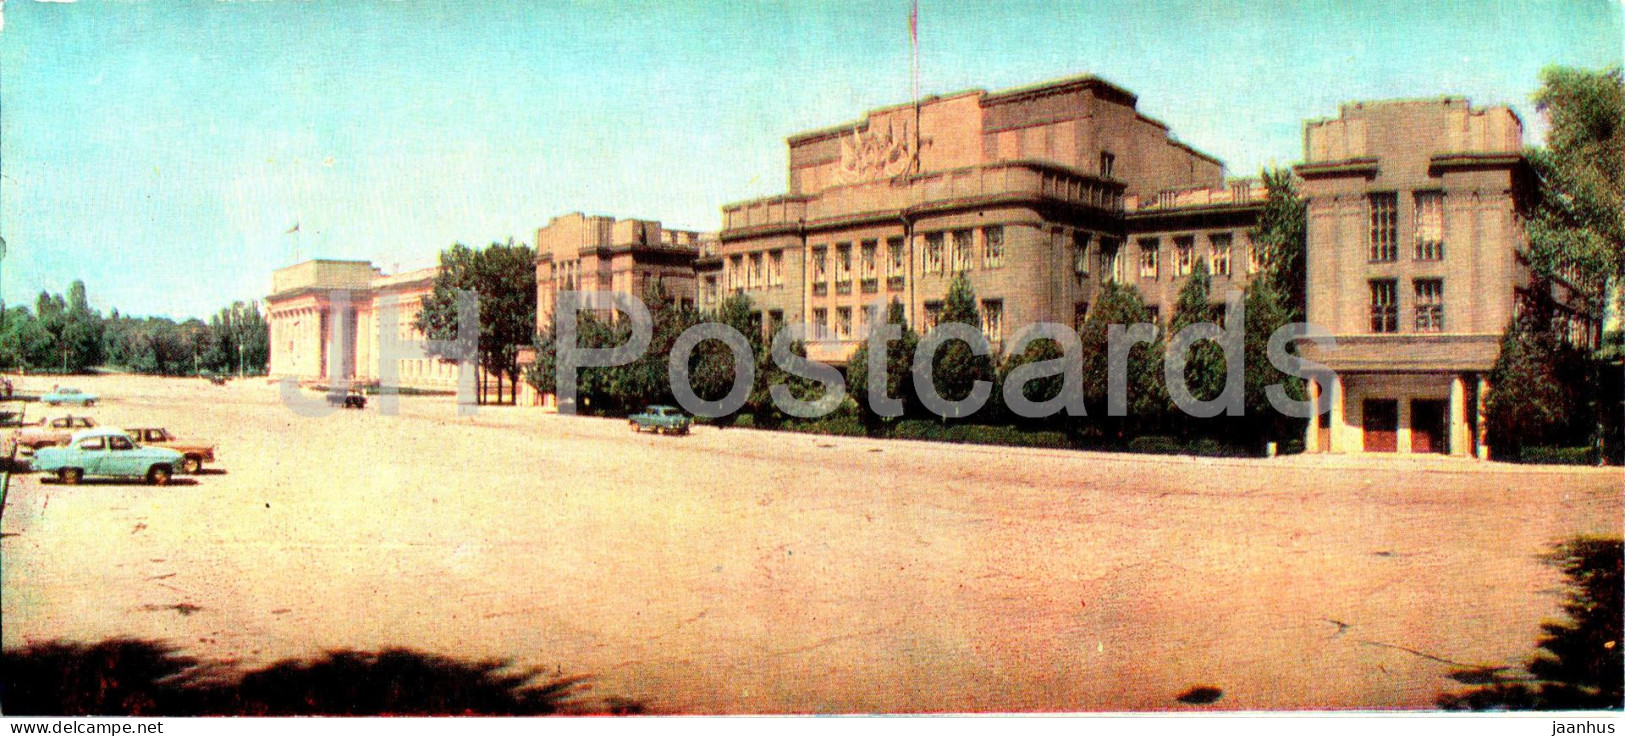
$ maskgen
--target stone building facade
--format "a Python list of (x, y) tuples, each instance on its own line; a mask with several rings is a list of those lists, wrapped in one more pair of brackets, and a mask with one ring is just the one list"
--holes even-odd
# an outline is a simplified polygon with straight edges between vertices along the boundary
[(641, 296), (657, 282), (673, 300), (692, 306), (696, 303), (695, 259), (713, 236), (695, 231), (665, 229), (658, 221), (613, 218), (572, 213), (553, 218), (547, 226), (538, 229), (536, 237), (536, 272), (538, 288), (538, 326), (548, 325), (560, 291), (611, 291)]

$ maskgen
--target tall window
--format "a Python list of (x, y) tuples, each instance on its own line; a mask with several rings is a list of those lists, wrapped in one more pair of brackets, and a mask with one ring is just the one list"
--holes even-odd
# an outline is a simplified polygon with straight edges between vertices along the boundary
[(887, 239), (888, 263), (887, 276), (902, 276), (904, 272), (904, 240), (901, 236)]
[(1158, 279), (1159, 263), (1159, 240), (1152, 238), (1139, 240), (1140, 254), (1140, 261), (1139, 276), (1143, 279)]
[(1384, 279), (1370, 281), (1371, 307), (1371, 325), (1373, 333), (1391, 333), (1397, 331), (1397, 282), (1392, 279)]
[(838, 307), (837, 312), (835, 332), (838, 339), (849, 339), (853, 333), (853, 311), (851, 307)]
[(1086, 321), (1089, 305), (1087, 301), (1075, 303), (1074, 308), (1073, 325), (1074, 329), (1081, 328)]
[(1232, 237), (1228, 232), (1209, 235), (1211, 272), (1215, 275), (1229, 276), (1231, 272), (1230, 268)]
[(1090, 274), (1089, 243), (1089, 234), (1078, 230), (1073, 237), (1073, 251), (1074, 273), (1079, 280), (1087, 278)]
[(939, 301), (927, 301), (924, 305), (924, 329), (928, 331), (935, 328), (941, 319), (943, 308), (943, 302)]
[(825, 308), (816, 308), (812, 310), (812, 334), (816, 337), (822, 337), (825, 333), (828, 327), (828, 310)]
[(730, 291), (741, 289), (744, 285), (745, 272), (743, 255), (736, 255), (731, 258), (729, 272), (727, 276), (728, 286)]
[(1247, 247), (1247, 273), (1250, 275), (1256, 274), (1263, 268), (1263, 256), (1257, 243), (1252, 241), (1249, 235)]
[(1176, 259), (1176, 276), (1187, 276), (1193, 271), (1194, 257), (1194, 236), (1182, 236), (1175, 239)]
[(1419, 279), (1414, 282), (1415, 297), (1414, 302), (1416, 330), (1420, 332), (1443, 332), (1444, 326), (1443, 285), (1441, 279)]
[(925, 240), (925, 246), (923, 270), (927, 273), (942, 273), (944, 269), (944, 244), (945, 236), (943, 232), (927, 233)]
[(1444, 241), (1444, 195), (1440, 192), (1418, 192), (1415, 197), (1416, 211), (1416, 233), (1415, 258), (1419, 260), (1439, 260), (1443, 259)]
[(985, 336), (992, 342), (1000, 342), (1002, 338), (1003, 316), (1003, 299), (991, 299), (982, 301), (982, 329)]
[(816, 283), (820, 283), (826, 281), (827, 277), (827, 249), (823, 246), (819, 246), (812, 249), (812, 280)]
[(983, 267), (991, 270), (1002, 266), (1004, 254), (1004, 230), (1002, 226), (993, 226), (983, 229), (984, 243), (984, 252)]
[(1115, 156), (1109, 152), (1101, 151), (1099, 159), (1099, 176), (1107, 178), (1111, 178), (1113, 174), (1115, 162)]
[(1104, 279), (1114, 282), (1124, 282), (1124, 260), (1120, 252), (1121, 248), (1119, 241), (1102, 237), (1099, 248), (1101, 265)]
[(861, 250), (861, 277), (867, 279), (876, 277), (877, 269), (877, 241), (872, 240), (862, 241)]
[(1370, 261), (1392, 261), (1397, 259), (1397, 195), (1393, 193), (1376, 193), (1369, 195), (1370, 213)]
[(974, 247), (974, 235), (971, 229), (953, 231), (951, 266), (954, 272), (969, 270), (971, 264), (971, 260)]
[(768, 285), (775, 287), (783, 286), (784, 281), (783, 254), (783, 250), (774, 250), (769, 253), (768, 266)]
[(838, 243), (836, 247), (835, 270), (835, 279), (837, 283), (848, 282), (852, 279), (852, 255), (850, 243)]
[(760, 288), (765, 282), (763, 268), (763, 254), (759, 252), (750, 254), (749, 259), (749, 271), (747, 284), (747, 288)]

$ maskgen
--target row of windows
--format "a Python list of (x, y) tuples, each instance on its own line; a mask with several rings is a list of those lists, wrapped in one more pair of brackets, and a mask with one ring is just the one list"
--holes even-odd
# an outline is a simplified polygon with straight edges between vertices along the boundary
[[(1413, 295), (1412, 305), (1414, 330), (1418, 332), (1444, 332), (1445, 326), (1443, 279), (1416, 279), (1412, 281)], [(1399, 331), (1400, 304), (1399, 299), (1399, 283), (1397, 279), (1377, 279), (1369, 282), (1371, 300), (1370, 305), (1371, 331), (1375, 333), (1393, 333)]]
[(782, 248), (769, 251), (732, 255), (725, 264), (724, 281), (729, 291), (748, 289), (776, 288), (784, 286), (784, 254)]
[[(1419, 260), (1443, 260), (1445, 239), (1444, 198), (1443, 192), (1416, 192), (1413, 197), (1415, 217), (1414, 226), (1414, 259)], [(1399, 232), (1398, 223), (1399, 197), (1396, 192), (1369, 194), (1369, 260), (1376, 262), (1391, 262), (1398, 260), (1399, 246)]]
[[(881, 261), (880, 244), (877, 239), (859, 241), (857, 268), (854, 268), (853, 244), (849, 242), (834, 243), (832, 257), (830, 246), (821, 245), (811, 248), (811, 278), (816, 290), (829, 280), (832, 271), (837, 288), (848, 291), (855, 275), (860, 275), (868, 286), (873, 286), (878, 279)], [(905, 270), (904, 239), (900, 237), (887, 238), (884, 259), (886, 275), (890, 278), (901, 278)], [(866, 288), (872, 292), (875, 288)]]
[[(874, 325), (882, 320), (881, 307), (870, 305), (857, 310), (849, 306), (836, 307), (834, 311), (834, 322), (830, 322), (830, 310), (826, 308), (816, 308), (812, 310), (811, 328), (814, 335), (832, 335), (837, 339), (851, 339), (862, 331), (866, 325)], [(1002, 341), (1004, 325), (1004, 305), (1002, 299), (983, 299), (981, 303), (981, 330), (992, 343)], [(940, 323), (943, 307), (943, 301), (929, 301), (924, 304), (925, 312), (922, 327), (927, 333)]]
[[(1229, 233), (1213, 233), (1206, 236), (1205, 256), (1209, 271), (1214, 276), (1232, 276), (1233, 235)], [(1204, 257), (1204, 252), (1199, 252), (1196, 235), (1186, 235), (1173, 237), (1173, 276), (1183, 277), (1191, 274), (1197, 261)], [(1162, 276), (1161, 242), (1160, 238), (1141, 238), (1138, 243), (1140, 257), (1138, 273), (1141, 280), (1156, 280)], [(1102, 262), (1110, 278), (1122, 280), (1117, 254), (1113, 251), (1108, 257), (1103, 241)], [(1249, 243), (1247, 247), (1247, 274), (1256, 274), (1263, 265), (1261, 256), (1255, 244)]]

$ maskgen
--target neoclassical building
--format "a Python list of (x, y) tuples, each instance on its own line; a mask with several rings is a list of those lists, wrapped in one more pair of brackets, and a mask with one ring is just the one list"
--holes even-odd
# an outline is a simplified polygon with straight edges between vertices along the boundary
[[(342, 378), (363, 385), (375, 385), (382, 379), (379, 325), (387, 309), (395, 309), (397, 337), (402, 340), (423, 340), (423, 334), (411, 327), (439, 270), (437, 266), (387, 276), (367, 261), (311, 260), (272, 272), (272, 292), (266, 299), (271, 344), (269, 373), (272, 379), (293, 378), (304, 384), (325, 385)], [(426, 357), (396, 358), (398, 385), (408, 388), (450, 392), (456, 390), (460, 373), (457, 362)]]

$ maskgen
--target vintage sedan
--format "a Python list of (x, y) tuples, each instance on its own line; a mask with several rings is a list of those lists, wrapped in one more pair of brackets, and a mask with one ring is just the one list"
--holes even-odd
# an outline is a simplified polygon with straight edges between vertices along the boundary
[(24, 426), (12, 433), (11, 440), (19, 451), (25, 454), (33, 452), (41, 448), (67, 443), (75, 433), (97, 427), (95, 420), (89, 417), (66, 415), (42, 419), (38, 424)]
[(153, 485), (167, 485), (183, 459), (181, 453), (171, 449), (139, 446), (125, 433), (119, 430), (102, 428), (76, 433), (66, 446), (42, 448), (35, 455), (32, 468), (43, 473), (54, 473), (62, 484), (73, 485), (88, 476), (144, 478)]
[(629, 425), (635, 431), (649, 430), (658, 433), (688, 434), (691, 424), (691, 419), (676, 407), (665, 405), (650, 405), (642, 413), (634, 414), (629, 417)]
[(175, 450), (183, 454), (183, 461), (180, 467), (185, 474), (196, 474), (202, 472), (204, 462), (215, 462), (215, 445), (195, 440), (183, 440), (163, 428), (153, 427), (126, 427), (125, 432), (143, 447), (161, 447)]
[(93, 406), (98, 398), (95, 394), (86, 393), (76, 388), (66, 387), (59, 387), (40, 397), (40, 401), (52, 406), (64, 404), (75, 404), (86, 407)]

